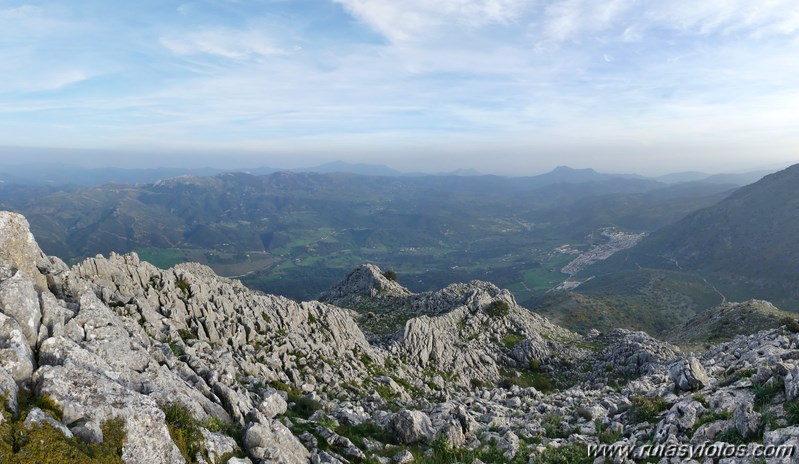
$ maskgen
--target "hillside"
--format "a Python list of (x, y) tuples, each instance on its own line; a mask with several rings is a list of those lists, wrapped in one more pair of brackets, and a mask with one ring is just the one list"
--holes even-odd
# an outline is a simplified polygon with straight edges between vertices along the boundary
[(778, 328), (795, 318), (795, 314), (782, 311), (767, 301), (754, 300), (741, 303), (725, 303), (705, 311), (669, 332), (664, 338), (679, 345), (706, 346), (715, 343), (732, 340), (737, 336), (768, 329)]
[[(700, 356), (685, 355), (676, 347), (639, 332), (613, 330), (581, 336), (519, 306), (510, 292), (480, 281), (451, 285), (437, 292), (414, 294), (391, 279), (392, 275), (368, 264), (355, 270), (324, 296), (329, 303), (294, 301), (249, 290), (236, 281), (218, 277), (207, 267), (191, 263), (160, 271), (134, 254), (89, 258), (70, 268), (57, 258), (42, 254), (23, 216), (0, 211), (0, 394), (5, 399), (0, 415), (0, 461), (16, 463), (272, 464), (413, 462), (424, 463), (594, 463), (586, 447), (612, 443), (742, 443), (784, 445), (783, 453), (798, 452), (799, 334), (791, 332), (796, 322), (714, 346)], [(359, 328), (363, 320), (387, 317), (397, 331), (371, 340)], [(788, 464), (795, 458), (785, 454), (773, 463)], [(392, 308), (404, 314), (405, 322), (394, 319)], [(372, 321), (370, 328), (389, 327)]]
[(699, 210), (672, 224), (654, 232), (637, 246), (589, 269), (585, 273), (604, 274), (638, 268), (654, 268), (701, 275), (727, 299), (736, 300), (751, 298), (768, 299), (786, 310), (799, 310), (799, 291), (795, 284), (799, 277), (799, 242), (795, 239), (799, 226), (799, 164), (767, 176), (755, 183), (740, 189), (714, 206)]
[(181, 177), (150, 184), (110, 184), (88, 188), (0, 186), (0, 206), (26, 214), (45, 252), (61, 256), (70, 264), (99, 253), (134, 251), (163, 269), (188, 260), (208, 265), (221, 275), (240, 276), (249, 287), (298, 299), (314, 298), (362, 262), (377, 262), (398, 272), (404, 284), (417, 291), (432, 291), (455, 281), (482, 279), (512, 289), (523, 302), (559, 284), (566, 277), (559, 271), (571, 257), (552, 252), (566, 243), (581, 251), (593, 246), (597, 229), (609, 227), (636, 232), (653, 230), (728, 195), (730, 186), (695, 185), (665, 186), (649, 180), (563, 168), (551, 173), (527, 178), (468, 176), (379, 177), (337, 173), (276, 173), (265, 175), (230, 173), (207, 177)]

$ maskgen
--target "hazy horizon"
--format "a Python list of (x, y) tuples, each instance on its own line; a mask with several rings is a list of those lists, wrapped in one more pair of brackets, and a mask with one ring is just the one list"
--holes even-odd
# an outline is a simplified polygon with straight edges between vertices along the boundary
[(440, 172), (468, 168), (491, 174), (537, 175), (560, 165), (610, 172), (655, 175), (684, 171), (725, 172), (756, 170), (797, 160), (799, 88), (794, 77), (799, 69), (799, 7), (792, 1), (777, 1), (764, 5), (741, 1), (649, 4), (625, 0), (545, 0), (443, 0), (439, 2), (374, 0), (143, 1), (124, 5), (100, 1), (7, 1), (0, 9), (0, 70), (0, 163), (63, 161), (87, 166), (300, 167), (334, 161), (386, 165), (401, 171)]
[[(310, 161), (293, 163), (279, 158), (259, 155), (245, 156), (239, 158), (228, 156), (221, 158), (219, 154), (191, 155), (169, 157), (162, 154), (120, 154), (109, 159), (106, 152), (97, 153), (96, 158), (85, 155), (91, 152), (73, 150), (66, 152), (72, 156), (66, 156), (58, 150), (23, 149), (11, 148), (12, 151), (28, 151), (27, 156), (17, 156), (10, 159), (0, 156), (0, 175), (4, 170), (45, 168), (52, 169), (64, 168), (81, 170), (102, 169), (126, 169), (130, 170), (145, 169), (175, 169), (196, 170), (209, 169), (244, 172), (261, 168), (269, 168), (279, 170), (300, 170), (338, 163), (346, 163), (352, 166), (364, 166), (391, 169), (403, 174), (441, 174), (464, 171), (472, 171), (480, 175), (494, 175), (512, 177), (534, 176), (548, 173), (559, 167), (565, 167), (577, 170), (592, 169), (600, 173), (622, 175), (636, 175), (655, 178), (672, 174), (699, 173), (711, 175), (720, 174), (739, 174), (766, 171), (775, 172), (794, 164), (799, 164), (799, 161), (788, 161), (766, 164), (753, 163), (749, 166), (736, 169), (720, 166), (710, 166), (710, 169), (696, 169), (691, 166), (686, 166), (682, 169), (656, 171), (650, 170), (641, 171), (604, 169), (599, 165), (571, 165), (554, 161), (548, 164), (541, 164), (537, 170), (534, 166), (520, 167), (507, 171), (478, 169), (474, 166), (464, 165), (456, 165), (439, 169), (427, 169), (411, 166), (406, 168), (387, 162), (380, 162), (376, 160), (350, 161), (339, 159), (320, 159), (315, 163)], [(5, 149), (0, 146), (0, 154)]]

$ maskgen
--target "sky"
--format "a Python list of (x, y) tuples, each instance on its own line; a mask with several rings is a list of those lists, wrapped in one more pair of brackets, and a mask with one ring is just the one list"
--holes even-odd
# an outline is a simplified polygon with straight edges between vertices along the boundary
[(714, 172), (754, 169), (799, 159), (799, 3), (794, 0), (666, 0), (274, 0), (128, 1), (88, 0), (18, 1), (0, 0), (0, 160), (6, 164), (57, 161), (96, 166), (136, 166), (297, 167), (335, 160), (386, 165), (406, 171), (439, 171), (466, 167), (497, 174), (533, 174), (561, 165), (646, 174), (691, 170)]

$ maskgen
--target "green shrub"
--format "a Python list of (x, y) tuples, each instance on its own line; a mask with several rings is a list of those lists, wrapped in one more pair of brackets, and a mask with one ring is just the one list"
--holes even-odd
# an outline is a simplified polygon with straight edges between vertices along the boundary
[(195, 333), (190, 330), (184, 329), (179, 329), (178, 332), (179, 335), (184, 342), (188, 340), (193, 340), (198, 339), (198, 337)]
[(778, 382), (764, 383), (754, 383), (752, 389), (755, 401), (754, 403), (755, 409), (759, 411), (769, 405), (778, 394), (784, 390), (784, 381), (776, 381)]
[(275, 381), (270, 383), (270, 386), (275, 389), (286, 392), (290, 396), (301, 396), (301, 391), (294, 387), (281, 381)]
[(389, 269), (389, 270), (384, 271), (382, 275), (387, 279), (391, 281), (397, 282), (398, 277), (396, 272), (393, 270)]
[(667, 409), (668, 405), (662, 398), (658, 397), (649, 398), (641, 396), (636, 396), (632, 398), (632, 407), (630, 411), (630, 416), (634, 422), (647, 422), (654, 423), (660, 413)]
[(787, 317), (780, 318), (780, 324), (786, 327), (787, 330), (793, 333), (799, 333), (799, 321), (791, 317)]
[(188, 298), (192, 296), (190, 287), (191, 285), (187, 278), (184, 276), (177, 279), (176, 284), (177, 288), (180, 289), (184, 296)]
[(495, 300), (486, 307), (485, 310), (486, 314), (492, 317), (501, 317), (509, 315), (510, 308), (509, 304), (502, 300)]
[(799, 401), (794, 401), (786, 404), (785, 403), (785, 407), (787, 414), (788, 425), (792, 426), (799, 425)]
[(307, 419), (317, 411), (322, 409), (322, 404), (318, 401), (306, 396), (302, 396), (289, 394), (288, 401), (291, 405), (287, 412), (291, 416), (299, 417)]
[(720, 410), (706, 410), (704, 414), (700, 417), (698, 419), (693, 427), (694, 432), (700, 427), (706, 424), (722, 420), (727, 420), (732, 419), (732, 413), (728, 411)]
[(566, 438), (570, 435), (570, 431), (566, 430), (563, 430), (561, 426), (564, 420), (564, 418), (560, 415), (552, 413), (545, 414), (540, 422), (548, 438)]
[(186, 462), (197, 462), (195, 458), (198, 453), (202, 451), (202, 436), (198, 422), (194, 419), (186, 408), (177, 404), (170, 404), (161, 408), (165, 414), (165, 419), (171, 438), (180, 451)]
[(376, 440), (382, 443), (393, 443), (394, 437), (383, 428), (369, 421), (356, 425), (341, 424), (336, 429), (336, 433), (349, 439), (355, 444), (361, 448), (365, 447), (364, 438)]
[(209, 417), (204, 426), (207, 429), (211, 432), (221, 433), (237, 440), (241, 440), (242, 430), (237, 424), (232, 422), (230, 423), (216, 417)]
[(498, 386), (505, 389), (511, 389), (514, 385), (523, 388), (528, 388), (532, 387), (542, 392), (549, 392), (554, 390), (554, 384), (547, 374), (542, 372), (521, 370), (506, 372)]
[(168, 345), (169, 345), (170, 349), (174, 356), (179, 357), (183, 356), (185, 353), (182, 347), (175, 342), (170, 341)]
[(511, 349), (526, 338), (520, 334), (514, 332), (510, 332), (505, 335), (501, 338), (501, 342), (504, 347), (508, 349)]
[(594, 422), (597, 432), (597, 437), (601, 443), (608, 444), (612, 444), (620, 441), (623, 435), (620, 430), (612, 430), (607, 426), (603, 424), (601, 420), (597, 419)]
[(706, 408), (706, 409), (709, 408), (709, 404), (706, 396), (702, 394), (697, 394), (692, 397), (692, 398), (695, 402), (696, 401), (703, 405), (702, 406)]
[(719, 442), (723, 442), (732, 444), (737, 445), (745, 444), (746, 442), (742, 436), (734, 426), (723, 431), (716, 435), (715, 441)]
[(63, 412), (60, 406), (57, 405), (47, 393), (45, 393), (39, 397), (33, 396), (31, 392), (23, 389), (18, 393), (18, 403), (24, 404), (33, 407), (37, 407), (41, 409), (45, 412), (47, 412), (60, 421), (63, 420)]
[(588, 451), (586, 445), (576, 443), (557, 448), (551, 447), (546, 448), (545, 451), (535, 457), (536, 464), (593, 464), (594, 458), (589, 457)]

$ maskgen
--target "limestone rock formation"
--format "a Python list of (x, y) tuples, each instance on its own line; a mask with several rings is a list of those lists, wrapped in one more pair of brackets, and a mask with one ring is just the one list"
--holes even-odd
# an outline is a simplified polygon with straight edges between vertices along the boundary
[[(530, 463), (554, 449), (584, 455), (586, 443), (694, 443), (740, 437), (751, 442), (798, 446), (799, 336), (783, 325), (738, 337), (688, 356), (677, 347), (640, 332), (617, 330), (579, 335), (519, 306), (509, 292), (483, 281), (454, 284), (435, 292), (412, 293), (387, 277), (374, 265), (362, 265), (319, 301), (298, 302), (249, 290), (237, 281), (216, 276), (208, 267), (188, 263), (164, 271), (142, 261), (135, 254), (92, 257), (70, 268), (56, 258), (43, 256), (20, 215), (0, 212), (0, 393), (6, 402), (0, 410), (0, 435), (11, 429), (27, 438), (46, 431), (50, 440), (80, 440), (93, 451), (79, 462), (98, 462), (92, 456), (110, 456), (128, 463), (288, 463), (413, 462), (431, 457), (447, 463), (465, 449), (478, 462)], [(0, 462), (42, 441), (0, 439)], [(103, 446), (112, 446), (119, 437), (119, 448), (106, 455)]]
[(704, 368), (698, 359), (694, 357), (690, 357), (674, 364), (670, 367), (669, 374), (671, 378), (675, 383), (676, 387), (683, 391), (689, 391), (705, 387), (709, 382), (707, 374)]

